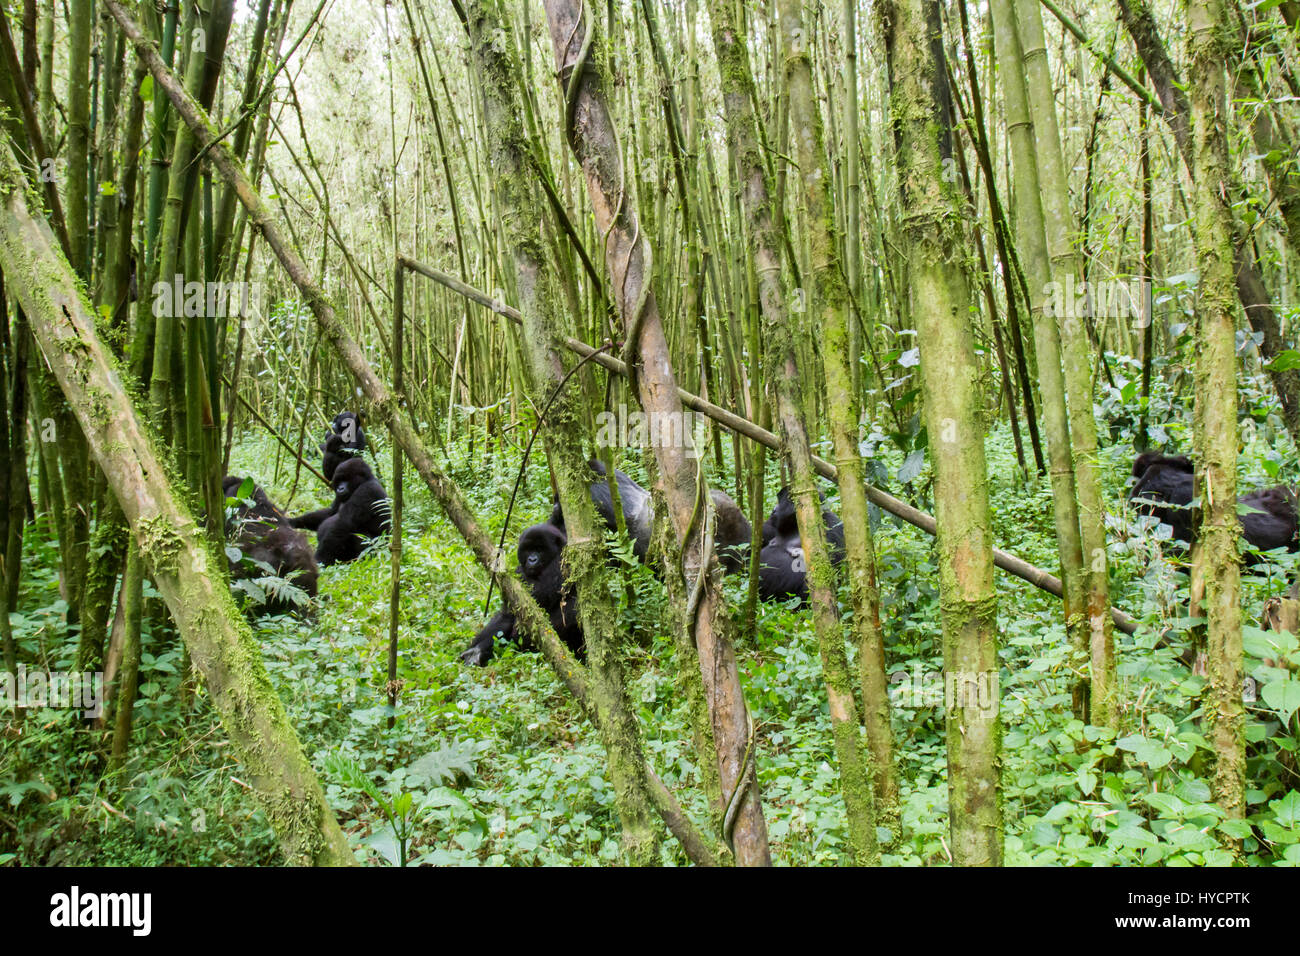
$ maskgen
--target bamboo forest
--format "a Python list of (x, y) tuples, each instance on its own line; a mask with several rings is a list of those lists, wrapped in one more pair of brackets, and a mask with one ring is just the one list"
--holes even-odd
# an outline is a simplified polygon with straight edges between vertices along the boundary
[(1300, 1), (1287, 0), (478, 0), (0, 0), (0, 867), (525, 866), (1300, 867), (1300, 460)]

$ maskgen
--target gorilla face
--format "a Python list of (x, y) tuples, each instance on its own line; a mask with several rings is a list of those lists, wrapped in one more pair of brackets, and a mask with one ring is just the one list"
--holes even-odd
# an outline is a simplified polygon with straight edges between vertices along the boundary
[(567, 541), (565, 534), (553, 525), (545, 523), (530, 527), (521, 534), (517, 550), (519, 576), (530, 583), (533, 597), (543, 609), (551, 610), (559, 606), (564, 598), (565, 589), (561, 556)]
[[(551, 624), (557, 635), (577, 656), (582, 657), (585, 649), (582, 631), (578, 621), (578, 602), (572, 588), (565, 585), (561, 555), (568, 540), (561, 529), (547, 522), (527, 528), (521, 535), (517, 546), (518, 574), (529, 585), (532, 596), (541, 608), (549, 613)], [(517, 640), (521, 647), (530, 648), (534, 643), (529, 635), (520, 631), (516, 616), (504, 605), (476, 635), (470, 646), (459, 657), (468, 664), (484, 666), (493, 658), (495, 638)]]
[(536, 579), (544, 565), (543, 551), (537, 550), (528, 550), (521, 559), (520, 566), (521, 571), (525, 577), (532, 579)]

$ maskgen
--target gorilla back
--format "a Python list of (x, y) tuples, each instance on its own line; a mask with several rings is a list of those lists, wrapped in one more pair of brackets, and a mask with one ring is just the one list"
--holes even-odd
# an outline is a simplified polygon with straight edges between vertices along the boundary
[[(752, 533), (751, 525), (734, 501), (724, 492), (713, 488), (710, 492), (715, 511), (714, 546), (722, 567), (728, 571), (739, 571), (743, 569)], [(650, 492), (617, 468), (615, 476), (625, 524), (633, 544), (633, 553), (643, 562), (648, 551), (654, 520), (653, 503)], [(617, 524), (605, 466), (598, 458), (587, 463), (598, 478), (588, 488), (596, 510), (610, 532), (616, 532)], [(554, 527), (565, 529), (562, 507), (556, 502), (549, 520)]]
[[(254, 487), (251, 497), (252, 504), (241, 502), (226, 521), (227, 540), (242, 552), (242, 560), (230, 564), (232, 577), (239, 579), (263, 577), (260, 563), (269, 566), (277, 577), (283, 578), (313, 597), (318, 593), (318, 566), (305, 535), (291, 527), (288, 517), (268, 497), (262, 487)], [(295, 608), (294, 601), (271, 593), (261, 606), (270, 612), (283, 612)], [(223, 491), (228, 499), (236, 497), (244, 480), (234, 476), (227, 476), (223, 481)], [(264, 590), (274, 590), (273, 582), (264, 582)]]
[[(624, 521), (633, 544), (634, 555), (643, 562), (649, 546), (653, 522), (653, 513), (650, 493), (627, 475), (616, 468), (615, 477)], [(617, 522), (604, 463), (597, 459), (593, 459), (587, 463), (599, 479), (589, 484), (589, 492), (596, 510), (610, 532), (617, 531)], [(556, 501), (549, 522), (553, 526), (564, 531), (565, 525), (561, 505)]]
[[(1193, 462), (1184, 456), (1165, 456), (1146, 451), (1136, 459), (1133, 471), (1137, 481), (1129, 497), (1139, 513), (1155, 516), (1162, 523), (1170, 525), (1176, 538), (1190, 545), (1194, 542), (1196, 532), (1190, 505), (1194, 496)], [(1238, 498), (1243, 512), (1239, 516), (1243, 536), (1255, 548), (1266, 551), (1281, 547), (1297, 551), (1297, 500), (1295, 492), (1281, 485), (1248, 493)]]

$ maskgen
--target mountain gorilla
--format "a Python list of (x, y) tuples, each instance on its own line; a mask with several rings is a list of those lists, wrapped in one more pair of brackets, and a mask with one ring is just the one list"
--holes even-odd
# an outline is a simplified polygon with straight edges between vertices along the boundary
[(332, 485), (336, 494), (331, 506), (290, 519), (291, 526), (317, 531), (316, 561), (322, 566), (349, 561), (359, 556), (368, 544), (389, 528), (389, 504), (385, 489), (375, 477), (369, 465), (362, 458), (351, 458), (339, 464), (333, 474)]
[[(1184, 456), (1167, 456), (1145, 451), (1134, 463), (1133, 473), (1137, 481), (1129, 496), (1139, 513), (1151, 515), (1172, 528), (1174, 537), (1190, 545), (1195, 540), (1191, 503), (1194, 496), (1192, 461)], [(1239, 516), (1243, 535), (1250, 544), (1263, 552), (1281, 547), (1297, 551), (1297, 500), (1294, 492), (1282, 486), (1249, 492), (1239, 497), (1239, 503), (1249, 510)]]
[(718, 489), (711, 489), (710, 493), (715, 512), (714, 547), (724, 571), (738, 573), (746, 567), (752, 536), (752, 526), (741, 510), (730, 496)]
[[(750, 524), (733, 499), (724, 492), (713, 488), (710, 493), (715, 511), (714, 545), (720, 562), (726, 571), (739, 571), (744, 567), (745, 557), (752, 534)], [(616, 469), (615, 475), (625, 522), (637, 558), (644, 562), (649, 546), (653, 522), (652, 498), (649, 492), (620, 470)], [(617, 527), (612, 498), (609, 490), (605, 465), (601, 460), (592, 458), (588, 464), (598, 478), (588, 488), (598, 514), (612, 533)], [(550, 524), (563, 530), (565, 526), (561, 505), (556, 502), (549, 520)]]
[(361, 423), (363, 419), (359, 413), (344, 411), (335, 416), (319, 449), (323, 454), (322, 473), (328, 482), (332, 482), (335, 470), (344, 460), (361, 455), (367, 449), (367, 444)]
[[(534, 600), (549, 614), (552, 626), (561, 640), (581, 659), (585, 649), (582, 632), (578, 620), (578, 602), (572, 588), (565, 585), (561, 556), (568, 539), (561, 529), (549, 522), (529, 527), (521, 534), (517, 549), (518, 566), (517, 573), (529, 587)], [(504, 605), (475, 636), (470, 646), (459, 657), (467, 664), (484, 666), (493, 658), (495, 638), (499, 637), (517, 643), (526, 650), (535, 646), (530, 636), (520, 631), (515, 615)]]
[[(306, 536), (291, 527), (288, 516), (271, 502), (263, 489), (255, 485), (249, 498), (240, 501), (226, 522), (226, 530), (229, 542), (242, 552), (241, 561), (231, 561), (231, 574), (236, 579), (259, 577), (264, 564), (276, 576), (288, 580), (313, 598), (317, 595), (318, 567)], [(223, 492), (228, 499), (237, 499), (245, 480), (234, 476), (226, 476), (223, 480)], [(290, 600), (276, 596), (269, 596), (262, 605), (267, 611), (280, 612), (291, 610), (294, 605)]]
[[(792, 597), (799, 597), (801, 605), (807, 601), (807, 565), (798, 528), (794, 504), (788, 486), (779, 491), (776, 505), (762, 528), (763, 549), (760, 553), (759, 594), (763, 600), (782, 600)], [(843, 523), (831, 510), (823, 509), (823, 520), (833, 565), (837, 568), (843, 564), (846, 554)], [(825, 501), (825, 492), (819, 492), (821, 502)]]
[(1173, 529), (1174, 537), (1189, 544), (1193, 541), (1192, 513), (1190, 507), (1193, 496), (1193, 463), (1185, 456), (1167, 456), (1148, 451), (1138, 456), (1133, 467), (1133, 475), (1136, 481), (1129, 497), (1139, 513), (1153, 516)]
[[(653, 512), (650, 493), (627, 475), (616, 468), (615, 475), (622, 512), (629, 537), (632, 541), (634, 554), (640, 560), (644, 561), (649, 546), (653, 521)], [(606, 468), (602, 461), (592, 458), (588, 464), (598, 478), (588, 488), (597, 513), (610, 531), (616, 531), (617, 526), (612, 497), (608, 485)], [(564, 532), (565, 525), (561, 504), (557, 501), (554, 505), (549, 524)]]

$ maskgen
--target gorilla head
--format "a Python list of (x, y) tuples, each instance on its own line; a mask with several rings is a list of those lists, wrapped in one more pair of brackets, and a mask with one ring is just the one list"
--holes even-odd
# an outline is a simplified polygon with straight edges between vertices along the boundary
[(362, 416), (357, 412), (345, 411), (335, 416), (319, 447), (322, 454), (322, 473), (327, 482), (332, 483), (335, 470), (341, 462), (355, 456), (360, 456), (367, 447), (367, 442), (361, 426)]
[[(780, 489), (775, 507), (763, 526), (763, 548), (760, 554), (759, 596), (765, 600), (781, 600), (797, 596), (802, 603), (807, 600), (807, 564), (798, 527), (795, 508), (788, 486)], [(846, 553), (843, 523), (832, 511), (823, 508), (822, 517), (833, 567), (838, 567), (844, 563)], [(825, 493), (819, 491), (820, 500), (824, 503)]]
[(363, 417), (359, 412), (344, 411), (337, 414), (332, 421), (331, 426), (332, 431), (327, 433), (326, 440), (331, 433), (341, 436), (343, 447), (359, 453), (367, 449), (367, 444), (362, 427)]
[(1140, 479), (1151, 466), (1158, 463), (1164, 466), (1192, 474), (1194, 470), (1193, 462), (1187, 456), (1177, 455), (1167, 455), (1154, 451), (1145, 451), (1136, 457), (1132, 471), (1134, 479)]
[(1194, 540), (1191, 504), (1194, 483), (1192, 462), (1184, 456), (1166, 456), (1151, 452), (1143, 452), (1135, 461), (1133, 472), (1136, 482), (1129, 496), (1138, 513), (1151, 515), (1171, 527), (1175, 538), (1189, 544)]
[[(1194, 495), (1194, 465), (1186, 456), (1167, 456), (1146, 452), (1136, 458), (1133, 471), (1137, 481), (1130, 495), (1139, 513), (1153, 515), (1162, 523), (1170, 525), (1176, 538), (1189, 544), (1195, 540), (1196, 530), (1190, 505)], [(1253, 548), (1265, 551), (1281, 547), (1297, 550), (1297, 500), (1294, 492), (1282, 485), (1248, 493), (1239, 497), (1239, 519), (1243, 535)], [(1248, 564), (1258, 559), (1248, 555)]]
[[(584, 653), (583, 635), (578, 620), (578, 607), (576, 595), (564, 582), (562, 555), (567, 539), (563, 531), (549, 522), (528, 527), (521, 535), (517, 547), (518, 566), (516, 572), (529, 587), (532, 597), (550, 617), (551, 624), (557, 635), (580, 659)], [(495, 638), (500, 637), (517, 643), (523, 648), (533, 648), (534, 640), (520, 629), (515, 615), (504, 605), (476, 635), (471, 644), (460, 656), (463, 662), (481, 666), (487, 664), (493, 656)]]

